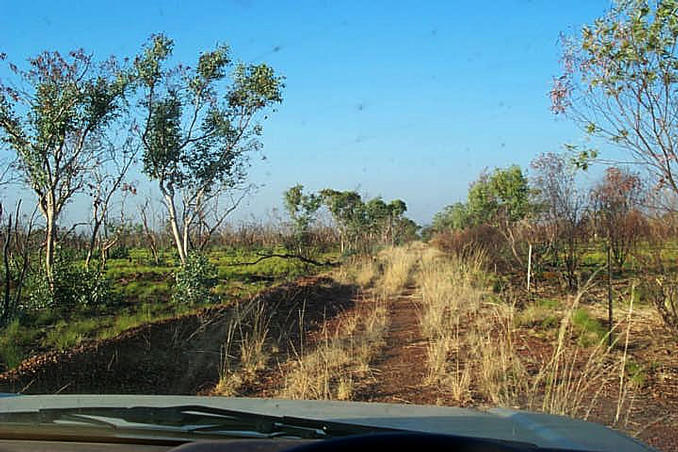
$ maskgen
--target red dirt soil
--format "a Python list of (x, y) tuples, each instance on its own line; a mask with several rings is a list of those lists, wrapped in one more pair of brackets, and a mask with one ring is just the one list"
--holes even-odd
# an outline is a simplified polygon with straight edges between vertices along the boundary
[[(149, 393), (208, 394), (218, 380), (220, 353), (219, 347), (225, 336), (225, 326), (234, 308), (230, 306), (211, 309), (200, 313), (140, 327), (109, 340), (86, 344), (68, 352), (46, 354), (27, 360), (17, 369), (0, 375), (0, 391), (21, 391), (29, 393), (77, 392), (102, 393)], [(373, 379), (358, 385), (353, 400), (381, 402), (454, 405), (454, 401), (441, 389), (426, 384), (426, 341), (421, 334), (418, 321), (419, 301), (415, 288), (409, 286), (402, 295), (388, 300), (389, 326), (384, 346), (372, 366)], [(334, 331), (341, 323), (342, 315), (353, 315), (361, 309), (361, 299), (355, 286), (342, 286), (327, 278), (313, 277), (267, 291), (258, 296), (275, 313), (270, 328), (274, 340), (283, 345), (298, 342), (301, 329), (310, 351), (322, 331)], [(660, 450), (678, 451), (678, 365), (674, 340), (667, 336), (662, 343), (655, 341), (640, 344), (630, 351), (631, 356), (650, 353), (662, 363), (661, 382), (653, 373), (647, 383), (633, 395), (626, 431)], [(280, 388), (286, 366), (292, 358), (290, 349), (282, 349), (271, 357), (268, 368), (257, 375), (257, 381), (238, 391), (241, 396), (270, 397)], [(551, 342), (528, 327), (520, 330), (516, 347), (526, 362), (547, 359), (551, 353)], [(601, 393), (590, 420), (606, 423), (616, 407), (614, 387)], [(660, 332), (651, 330), (652, 325), (639, 322), (632, 334), (641, 337), (657, 336)], [(305, 310), (303, 326), (298, 323), (301, 309)], [(473, 400), (472, 404), (483, 404), (482, 400)]]
[(430, 404), (436, 402), (435, 393), (425, 386), (424, 382), (426, 375), (426, 341), (421, 335), (417, 313), (419, 301), (414, 287), (409, 287), (398, 297), (393, 298), (388, 301), (389, 329), (385, 340), (386, 344), (377, 361), (373, 363), (374, 382), (368, 385), (355, 395), (356, 400), (375, 402), (387, 402), (413, 404)]

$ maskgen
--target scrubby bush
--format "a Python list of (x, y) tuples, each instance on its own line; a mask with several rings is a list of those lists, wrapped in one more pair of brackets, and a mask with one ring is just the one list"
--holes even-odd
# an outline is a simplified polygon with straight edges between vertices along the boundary
[(212, 292), (218, 281), (218, 271), (216, 266), (209, 261), (206, 255), (196, 252), (189, 254), (184, 265), (181, 266), (175, 273), (175, 283), (172, 301), (176, 303), (191, 304), (203, 304), (217, 301), (217, 296)]
[(459, 230), (447, 230), (435, 234), (431, 240), (431, 242), (434, 246), (442, 251), (462, 257), (470, 256), (482, 252), (486, 257), (488, 262), (500, 264), (506, 260), (506, 241), (499, 231), (494, 227), (487, 225), (481, 225)]
[(639, 292), (645, 297), (654, 305), (664, 322), (664, 324), (678, 336), (678, 277), (674, 276), (663, 276), (667, 273), (663, 275), (655, 278), (646, 278), (639, 287)]
[(112, 303), (117, 300), (111, 289), (109, 280), (98, 269), (86, 268), (76, 261), (70, 253), (60, 252), (56, 254), (53, 270), (53, 278), (51, 284), (45, 272), (39, 271), (29, 277), (28, 290), (28, 298), (22, 307), (26, 310), (32, 311), (55, 307), (68, 308), (79, 306), (100, 306)]
[(111, 259), (128, 259), (130, 256), (130, 251), (128, 247), (123, 245), (119, 246), (117, 246), (110, 249), (108, 253), (108, 257)]

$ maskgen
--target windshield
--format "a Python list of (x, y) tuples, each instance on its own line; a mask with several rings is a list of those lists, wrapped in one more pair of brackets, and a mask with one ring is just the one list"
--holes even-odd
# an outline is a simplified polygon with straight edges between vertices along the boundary
[[(678, 4), (673, 0), (495, 1), (483, 6), (469, 1), (395, 2), (204, 1), (198, 2), (99, 2), (74, 8), (63, 2), (13, 2), (0, 16), (0, 393), (32, 395), (124, 395), (201, 396), (209, 399), (137, 403), (119, 398), (120, 409), (199, 406), (293, 419), (330, 420), (365, 427), (360, 412), (374, 406), (368, 429), (393, 428), (391, 416), (409, 416), (405, 404), (476, 409), (438, 412), (437, 416), (466, 415), (489, 427), (473, 429), (471, 421), (440, 425), (410, 417), (396, 427), (470, 436), (504, 431), (499, 419), (511, 419), (513, 432), (524, 410), (596, 422), (664, 450), (678, 450), (678, 216)], [(270, 405), (235, 405), (226, 397), (326, 402), (270, 413)], [(69, 399), (41, 409), (115, 407), (110, 399)], [(304, 430), (299, 425), (279, 421), (251, 427), (255, 435)], [(338, 414), (329, 401), (364, 402)], [(13, 396), (12, 410), (34, 412)], [(524, 423), (524, 437), (510, 439), (538, 443)]]

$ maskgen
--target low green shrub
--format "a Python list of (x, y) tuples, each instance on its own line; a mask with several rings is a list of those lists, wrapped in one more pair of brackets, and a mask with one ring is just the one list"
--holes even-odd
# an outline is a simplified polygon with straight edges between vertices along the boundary
[(117, 300), (111, 289), (109, 280), (97, 269), (87, 268), (76, 262), (71, 254), (59, 252), (56, 256), (53, 271), (53, 284), (49, 281), (45, 272), (41, 270), (30, 276), (27, 284), (28, 300), (22, 306), (23, 310), (34, 311), (51, 308), (72, 308), (78, 306), (100, 306), (113, 304)]
[(17, 366), (24, 359), (22, 348), (20, 344), (22, 340), (20, 320), (16, 319), (8, 324), (0, 334), (0, 369), (4, 370), (11, 369)]
[(189, 304), (205, 304), (218, 301), (218, 297), (214, 293), (214, 289), (218, 282), (218, 270), (216, 266), (210, 262), (206, 255), (196, 252), (192, 252), (187, 258), (186, 263), (179, 268), (175, 273), (175, 284), (173, 290), (172, 300), (174, 303)]
[(558, 327), (560, 323), (560, 322), (559, 318), (552, 314), (551, 315), (547, 315), (541, 322), (541, 327), (544, 329), (554, 329)]
[(642, 365), (635, 361), (629, 358), (625, 365), (625, 369), (630, 382), (637, 387), (641, 387), (645, 386), (647, 379), (647, 374), (646, 370)]
[(130, 249), (122, 244), (121, 246), (117, 246), (112, 248), (108, 251), (108, 259), (126, 259), (130, 258)]
[(68, 322), (62, 319), (56, 323), (53, 328), (49, 330), (43, 341), (43, 345), (61, 350), (65, 350), (73, 347), (79, 344), (82, 340), (91, 335), (98, 327), (98, 323), (96, 319), (88, 319), (74, 322)]

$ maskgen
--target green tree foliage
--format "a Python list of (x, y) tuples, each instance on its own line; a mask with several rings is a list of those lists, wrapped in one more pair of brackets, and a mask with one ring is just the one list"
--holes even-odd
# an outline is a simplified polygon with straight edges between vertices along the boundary
[(88, 173), (102, 162), (106, 135), (122, 113), (130, 79), (114, 58), (99, 62), (80, 49), (64, 56), (57, 52), (44, 52), (28, 61), (27, 68), (21, 69), (13, 64), (8, 64), (16, 80), (0, 81), (0, 139), (16, 153), (16, 168), (37, 198), (37, 203), (46, 223), (46, 272), (49, 279), (52, 275), (58, 219), (65, 205), (86, 187)]
[(676, 137), (678, 130), (678, 103), (676, 99), (678, 84), (678, 0), (618, 0), (610, 11), (590, 25), (584, 26), (577, 35), (564, 38), (564, 50), (562, 60), (563, 74), (554, 80), (551, 92), (552, 108), (556, 114), (564, 114), (576, 121), (587, 133), (603, 138), (630, 152), (635, 159), (646, 164), (659, 175), (660, 182), (678, 192), (676, 177), (678, 157)]
[(513, 165), (505, 169), (497, 168), (491, 173), (484, 173), (469, 187), (467, 203), (456, 203), (446, 207), (440, 212), (434, 216), (433, 224), (434, 230), (458, 229), (485, 224), (513, 223), (526, 217), (530, 212), (530, 191), (527, 179), (519, 166)]
[[(195, 227), (205, 220), (206, 210), (218, 200), (219, 195), (237, 188), (245, 179), (249, 152), (260, 149), (261, 126), (257, 122), (258, 115), (281, 101), (282, 79), (266, 64), (249, 65), (233, 63), (228, 46), (220, 45), (213, 50), (203, 52), (194, 67), (170, 64), (174, 41), (162, 35), (154, 35), (134, 61), (135, 77), (141, 89), (141, 103), (145, 117), (142, 129), (143, 155), (143, 171), (152, 180), (156, 181), (168, 212), (171, 230), (181, 261), (185, 263), (193, 240), (191, 235)], [(224, 220), (227, 210), (222, 214), (216, 213), (214, 222), (209, 229), (213, 231)]]
[(415, 238), (418, 227), (414, 222), (404, 216), (407, 209), (406, 203), (401, 200), (394, 200), (388, 203), (379, 197), (374, 198), (365, 202), (356, 191), (339, 191), (331, 189), (325, 189), (320, 192), (320, 196), (330, 212), (340, 232), (342, 252), (350, 250), (367, 251), (375, 244), (395, 244)]
[(49, 279), (44, 271), (32, 274), (28, 285), (29, 291), (28, 302), (21, 307), (27, 311), (56, 308), (71, 309), (80, 306), (94, 307), (112, 304), (117, 301), (117, 297), (112, 290), (110, 282), (102, 272), (97, 269), (87, 268), (77, 262), (72, 253), (67, 251), (58, 250), (55, 256), (52, 275)]
[(190, 252), (184, 265), (175, 272), (175, 284), (172, 297), (173, 302), (192, 305), (216, 302), (217, 298), (213, 293), (213, 289), (218, 284), (218, 271), (217, 266), (210, 262), (207, 256), (198, 252)]
[(443, 210), (435, 214), (433, 218), (433, 222), (432, 226), (434, 231), (453, 230), (459, 230), (471, 226), (471, 217), (466, 203), (458, 202), (451, 205), (446, 206)]
[(316, 220), (316, 215), (322, 204), (322, 199), (319, 195), (311, 193), (308, 194), (304, 193), (304, 187), (300, 183), (288, 189), (284, 194), (284, 204), (292, 223), (294, 246), (299, 254), (306, 257), (312, 254), (309, 249), (310, 243), (310, 228)]

